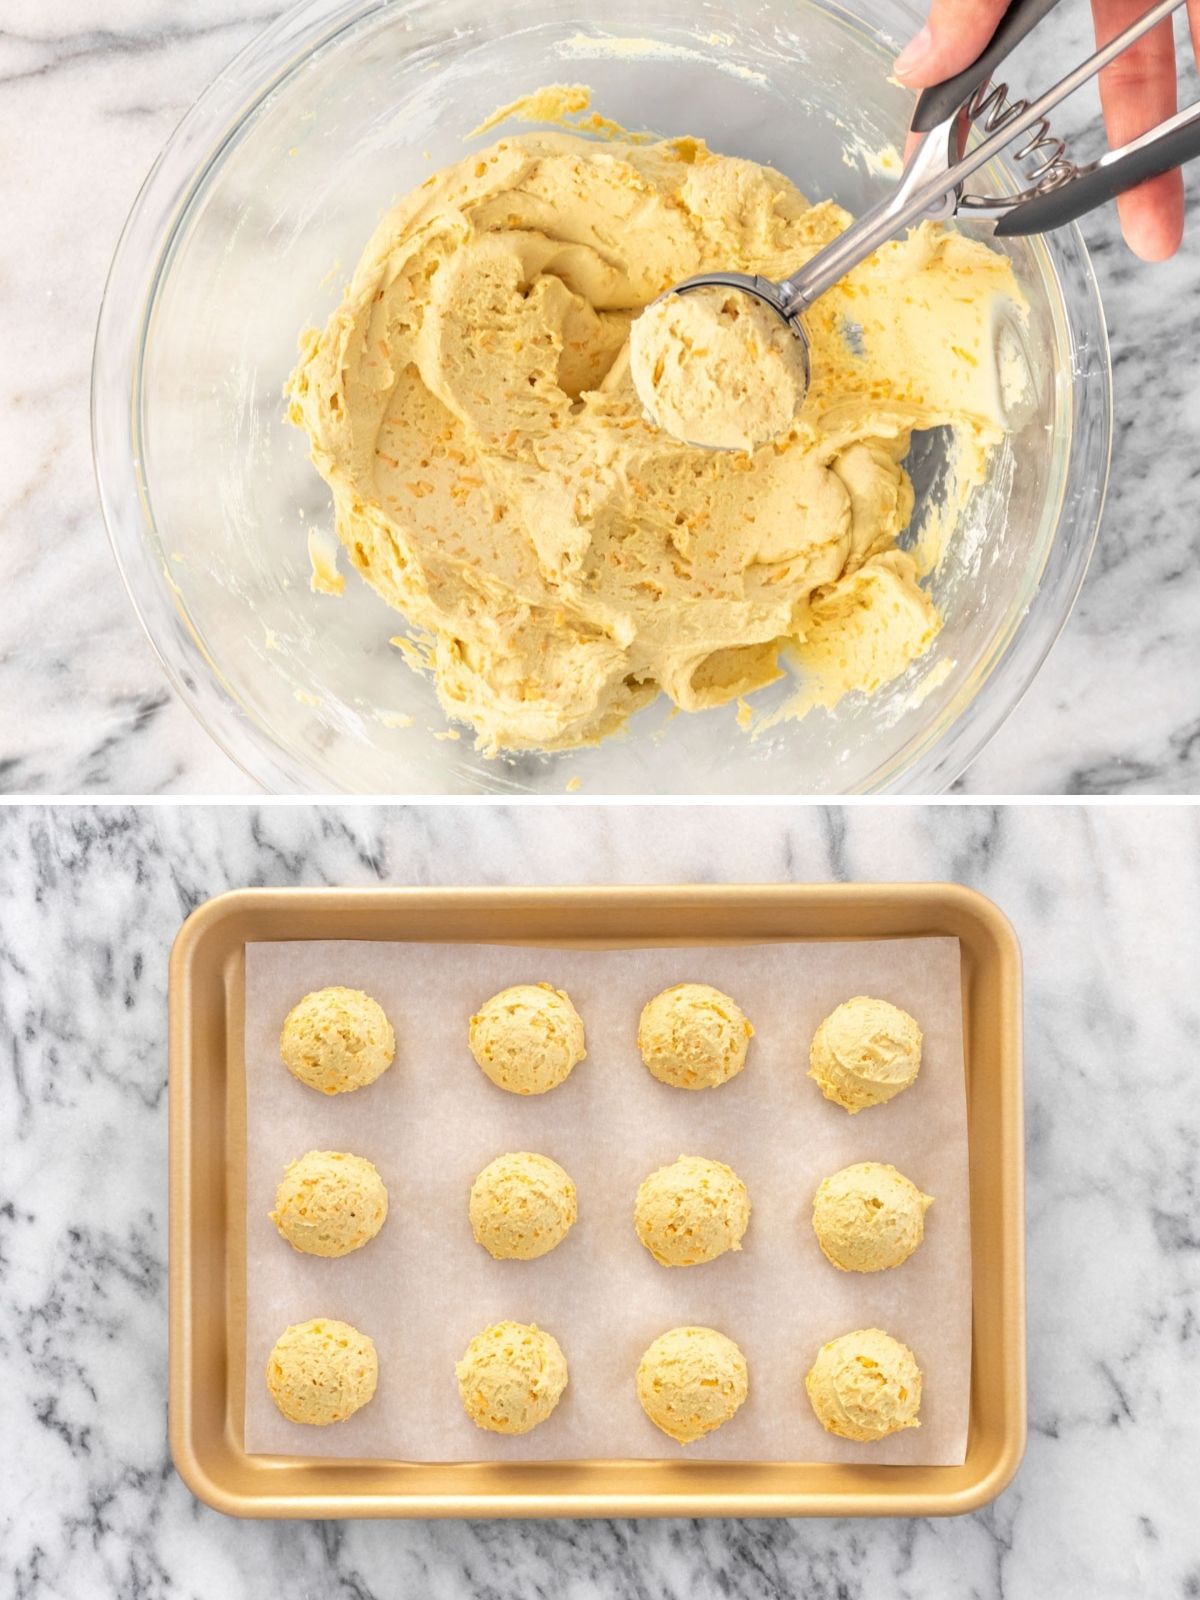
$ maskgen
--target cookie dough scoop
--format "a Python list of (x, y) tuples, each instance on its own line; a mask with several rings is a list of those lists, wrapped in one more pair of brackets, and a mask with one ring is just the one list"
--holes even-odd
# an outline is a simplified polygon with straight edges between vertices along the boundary
[(718, 1087), (742, 1071), (754, 1029), (734, 999), (708, 984), (680, 983), (662, 991), (645, 1004), (638, 1023), (637, 1041), (645, 1066), (656, 1079), (673, 1087), (696, 1090)]
[(478, 1066), (492, 1082), (505, 1091), (524, 1096), (542, 1095), (561, 1085), (586, 1055), (584, 1026), (567, 993), (545, 982), (510, 986), (491, 997), (469, 1021), (469, 1047)]
[[(1200, 154), (1200, 101), (1087, 167), (1067, 158), (1065, 143), (1051, 134), (1046, 114), (1185, 2), (1162, 0), (1034, 101), (1011, 99), (1006, 84), (992, 85), (992, 72), (1051, 9), (1057, 0), (1013, 0), (976, 63), (942, 84), (924, 90), (913, 117), (912, 130), (925, 136), (893, 191), (782, 281), (743, 272), (712, 271), (688, 278), (651, 303), (630, 326), (630, 372), (648, 418), (682, 442), (710, 448), (754, 450), (786, 432), (803, 402), (810, 380), (810, 348), (802, 318), (815, 302), (882, 246), (916, 223), (961, 218), (994, 220), (996, 238), (1042, 233), (1066, 224), (1127, 190)], [(1014, 159), (1025, 162), (1029, 188), (1002, 198), (963, 192), (964, 182), (1024, 135)], [(972, 149), (966, 146), (976, 126), (982, 136)]]
[(854, 1115), (865, 1108), (888, 1102), (915, 1082), (921, 1067), (923, 1035), (918, 1023), (910, 1014), (890, 1002), (870, 996), (855, 996), (837, 1007), (819, 1026), (811, 1043), (809, 1075), (827, 1098)]
[(746, 1400), (748, 1392), (748, 1370), (744, 1354), (733, 1340), (711, 1327), (690, 1325), (672, 1328), (654, 1340), (643, 1355), (636, 1374), (637, 1396), (647, 1417), (660, 1430), (682, 1446), (693, 1442), (727, 1423)]
[(577, 1195), (574, 1183), (560, 1164), (539, 1153), (521, 1151), (501, 1155), (482, 1170), (473, 1183), (469, 1198), (469, 1218), (475, 1240), (496, 1260), (533, 1260), (550, 1252), (562, 1242), (577, 1218)]
[(504, 1321), (486, 1328), (472, 1339), (454, 1370), (464, 1410), (479, 1429), (512, 1436), (526, 1433), (547, 1420), (557, 1406), (568, 1383), (567, 1363), (561, 1348), (552, 1335), (533, 1324)]
[(373, 1398), (378, 1382), (378, 1358), (372, 1338), (338, 1319), (320, 1318), (289, 1326), (276, 1342), (267, 1361), (266, 1382), (271, 1398), (288, 1421), (323, 1427), (347, 1419)]
[(349, 1152), (311, 1150), (288, 1165), (277, 1188), (274, 1210), (268, 1215), (282, 1237), (299, 1252), (325, 1258), (342, 1257), (368, 1244), (378, 1233), (388, 1214), (387, 1190), (373, 1162)]
[(638, 1239), (661, 1266), (684, 1267), (707, 1263), (730, 1251), (739, 1251), (749, 1222), (751, 1206), (746, 1186), (728, 1165), (708, 1158), (682, 1155), (675, 1163), (652, 1172), (640, 1185), (634, 1206), (634, 1223)]
[(290, 1073), (308, 1087), (328, 1095), (351, 1092), (370, 1085), (393, 1063), (396, 1041), (391, 1022), (378, 1002), (361, 990), (334, 985), (307, 994), (287, 1013), (280, 1036), (280, 1056)]
[(866, 1328), (845, 1334), (823, 1345), (805, 1379), (806, 1389), (816, 1418), (829, 1433), (860, 1443), (871, 1443), (908, 1428), (920, 1427), (919, 1414), (922, 1391), (922, 1373), (910, 1348), (879, 1328)]
[(829, 1262), (843, 1272), (873, 1273), (902, 1265), (923, 1241), (925, 1212), (934, 1201), (893, 1166), (885, 1163), (865, 1162), (845, 1167), (822, 1181), (813, 1199), (812, 1223), (820, 1248)]

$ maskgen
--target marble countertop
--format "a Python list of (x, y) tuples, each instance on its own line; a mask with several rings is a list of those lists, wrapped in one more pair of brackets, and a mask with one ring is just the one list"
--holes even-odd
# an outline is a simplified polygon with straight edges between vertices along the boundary
[[(1129, 807), (604, 808), (591, 806), (355, 809), (226, 807), (0, 809), (0, 1308), (0, 1592), (32, 1600), (275, 1600), (275, 1596), (486, 1600), (763, 1600), (802, 1595), (808, 1600), (1163, 1600), (1200, 1594), (1200, 1531), (1191, 1512), (1200, 1475), (1200, 1119), (1195, 1090), (1200, 1011), (1194, 961), (1200, 942), (1200, 810)], [(169, 945), (183, 917), (204, 898), (235, 885), (844, 880), (957, 878), (992, 896), (1015, 922), (1026, 960), (1030, 1423), (1027, 1459), (1013, 1484), (989, 1509), (955, 1520), (498, 1523), (239, 1523), (197, 1504), (173, 1472), (166, 1447), (166, 972)]]
[[(102, 285), (120, 227), (146, 170), (188, 105), (234, 53), (279, 10), (278, 0), (107, 0), (102, 16), (74, 0), (47, 9), (32, 0), (14, 0), (0, 36), (0, 144), (13, 155), (0, 172), (0, 200), (11, 225), (0, 291), (6, 353), (0, 388), (7, 440), (0, 510), (5, 550), (5, 619), (0, 631), (0, 788), (20, 793), (245, 793), (252, 787), (173, 695), (134, 617), (107, 546), (89, 460), (87, 397), (92, 338)], [(1186, 354), (1200, 281), (1200, 240), (1193, 236), (1175, 263), (1151, 269), (1138, 266), (1122, 246), (1111, 214), (1085, 221), (1113, 337), (1117, 418), (1112, 492), (1096, 559), (1069, 627), (1023, 702), (961, 784), (973, 793), (1192, 792), (1200, 786), (1200, 566), (1194, 558), (1199, 509), (1193, 363)], [(1079, 0), (1039, 27), (1033, 64), (1083, 55), (1086, 10)], [(1081, 129), (1080, 154), (1096, 149), (1094, 95), (1056, 120), (1066, 133)]]

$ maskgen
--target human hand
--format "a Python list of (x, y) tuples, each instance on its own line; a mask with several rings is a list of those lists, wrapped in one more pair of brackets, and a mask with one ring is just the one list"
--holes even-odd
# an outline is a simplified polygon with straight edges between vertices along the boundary
[[(1133, 44), (1099, 74), (1100, 97), (1110, 145), (1117, 147), (1147, 131), (1177, 111), (1178, 93), (1172, 18), (1168, 18)], [(932, 0), (927, 24), (896, 59), (895, 75), (906, 86), (919, 89), (937, 84), (970, 66), (988, 44), (1008, 6), (1008, 0)], [(1182, 175), (1176, 170), (1149, 180), (1117, 198), (1122, 231), (1131, 249), (1145, 261), (1162, 261), (1176, 252), (1182, 236), (1184, 212)], [(1097, 44), (1102, 46), (1144, 14), (1150, 0), (1092, 0)], [(1200, 51), (1200, 0), (1188, 0), (1193, 46)]]

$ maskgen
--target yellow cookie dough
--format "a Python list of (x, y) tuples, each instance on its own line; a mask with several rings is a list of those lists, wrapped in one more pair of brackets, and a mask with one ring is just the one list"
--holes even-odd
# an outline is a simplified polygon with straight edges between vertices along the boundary
[(749, 1221), (751, 1206), (746, 1186), (728, 1165), (702, 1157), (682, 1156), (674, 1163), (652, 1172), (638, 1188), (633, 1218), (639, 1240), (661, 1265), (669, 1267), (688, 1266), (708, 1262), (731, 1250), (738, 1252)]
[(828, 1432), (858, 1442), (872, 1442), (906, 1428), (917, 1427), (923, 1376), (910, 1349), (877, 1327), (845, 1334), (823, 1346), (806, 1378), (806, 1387), (815, 1415)]
[(555, 1338), (535, 1326), (504, 1320), (472, 1338), (455, 1370), (464, 1410), (479, 1428), (503, 1434), (524, 1434), (547, 1419), (556, 1407), (568, 1382), (567, 1362)]
[(275, 1208), (269, 1215), (282, 1237), (300, 1252), (323, 1257), (340, 1257), (357, 1250), (375, 1237), (386, 1219), (388, 1207), (387, 1190), (376, 1168), (368, 1159), (344, 1152), (310, 1151), (288, 1165), (275, 1195)]
[(526, 1096), (546, 1093), (564, 1082), (576, 1064), (586, 1058), (584, 1025), (566, 993), (546, 983), (511, 986), (490, 998), (470, 1020), (469, 1045), (476, 1062), (493, 1083), (510, 1092)]
[(639, 1364), (636, 1381), (638, 1398), (648, 1418), (663, 1432), (680, 1444), (689, 1444), (729, 1421), (748, 1397), (748, 1375), (746, 1361), (739, 1347), (728, 1337), (709, 1327), (681, 1326), (664, 1333), (649, 1346)]
[(355, 1090), (373, 1083), (391, 1064), (395, 1051), (395, 1035), (391, 1024), (379, 1003), (362, 991), (334, 985), (305, 995), (286, 1017), (280, 1037), (280, 1054), (289, 1071), (305, 1085), (329, 1095)]
[(902, 550), (880, 552), (874, 559), (812, 597), (804, 636), (791, 651), (791, 658), (801, 671), (804, 685), (790, 706), (792, 715), (817, 707), (833, 708), (852, 687), (873, 694), (891, 682), (930, 647), (941, 627), (941, 618), (926, 593), (914, 581), (914, 560)]
[(331, 1319), (318, 1319), (288, 1327), (275, 1344), (268, 1359), (266, 1377), (269, 1391), (280, 1412), (291, 1421), (321, 1426), (344, 1420), (370, 1401), (375, 1393), (378, 1375), (378, 1361), (374, 1341), (345, 1322)]
[(914, 1082), (921, 1066), (922, 1030), (908, 1013), (887, 1001), (859, 995), (838, 1006), (818, 1027), (811, 1046), (809, 1073), (826, 1097), (852, 1113), (890, 1100)]
[(704, 446), (749, 451), (784, 433), (792, 423), (806, 391), (803, 347), (786, 323), (764, 303), (738, 290), (714, 288), (697, 289), (655, 301), (635, 319), (630, 330), (630, 363), (633, 382), (649, 418), (675, 438)]
[(560, 1244), (577, 1218), (576, 1186), (561, 1165), (541, 1154), (517, 1151), (497, 1158), (479, 1173), (472, 1186), (469, 1199), (469, 1215), (474, 1237), (496, 1259), (530, 1260), (546, 1254)]
[[(932, 223), (874, 253), (806, 313), (814, 377), (798, 414), (774, 441), (751, 454), (698, 451), (647, 421), (631, 375), (630, 322), (662, 292), (697, 271), (726, 268), (781, 277), (839, 235), (851, 217), (831, 201), (810, 205), (784, 174), (680, 136), (653, 143), (522, 130), (430, 176), (380, 222), (324, 331), (306, 330), (289, 388), (289, 418), (307, 435), (314, 464), (332, 491), (337, 534), (356, 570), (409, 624), (414, 636), (397, 639), (406, 660), (433, 675), (444, 710), (473, 727), (481, 750), (567, 749), (600, 742), (661, 692), (687, 712), (724, 704), (778, 679), (783, 655), (821, 631), (825, 700), (892, 676), (928, 646), (940, 622), (898, 540), (911, 519), (914, 493), (902, 464), (914, 429), (952, 429), (956, 493), (980, 481), (1005, 424), (993, 345), (996, 307), (1022, 301), (1007, 257)], [(557, 99), (579, 112), (587, 92), (547, 89), (537, 100), (538, 117)], [(747, 405), (746, 432), (757, 372), (727, 376)]]
[(638, 1045), (647, 1068), (657, 1079), (674, 1087), (696, 1090), (720, 1086), (742, 1070), (754, 1029), (734, 1000), (719, 990), (708, 985), (683, 983), (662, 991), (644, 1006), (638, 1026)]
[(823, 1253), (834, 1266), (844, 1271), (873, 1272), (894, 1267), (906, 1261), (924, 1239), (924, 1213), (934, 1201), (893, 1166), (872, 1161), (847, 1166), (820, 1183), (813, 1201), (812, 1225)]

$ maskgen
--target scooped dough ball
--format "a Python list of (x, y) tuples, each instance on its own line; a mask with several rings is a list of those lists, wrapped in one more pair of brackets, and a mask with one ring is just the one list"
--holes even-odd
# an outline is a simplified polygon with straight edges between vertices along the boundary
[(374, 1165), (363, 1157), (342, 1152), (310, 1151), (287, 1166), (275, 1196), (275, 1208), (269, 1215), (283, 1238), (299, 1251), (321, 1257), (341, 1257), (358, 1249), (376, 1236), (386, 1218), (388, 1206), (387, 1190)]
[(522, 1435), (549, 1418), (560, 1400), (568, 1380), (566, 1358), (554, 1337), (536, 1326), (505, 1320), (486, 1329), (471, 1340), (455, 1370), (464, 1409), (478, 1427), (501, 1434)]
[(893, 1166), (872, 1161), (848, 1166), (822, 1181), (813, 1201), (813, 1227), (823, 1253), (834, 1266), (844, 1271), (873, 1272), (897, 1266), (906, 1260), (924, 1239), (924, 1215), (933, 1200)]
[(806, 1378), (806, 1387), (815, 1414), (827, 1432), (858, 1442), (872, 1442), (909, 1427), (917, 1427), (923, 1376), (910, 1349), (882, 1330), (871, 1328), (846, 1334), (823, 1346)]
[(510, 986), (488, 1000), (470, 1021), (469, 1042), (473, 1057), (487, 1076), (502, 1089), (521, 1095), (539, 1095), (559, 1086), (586, 1055), (583, 1023), (566, 993), (546, 983)]
[(344, 1420), (370, 1401), (375, 1393), (378, 1375), (378, 1358), (372, 1339), (345, 1322), (329, 1319), (317, 1319), (288, 1327), (272, 1349), (266, 1372), (268, 1390), (281, 1413), (291, 1421), (321, 1426)]
[(474, 1237), (496, 1259), (530, 1260), (550, 1252), (564, 1239), (577, 1217), (576, 1187), (564, 1169), (552, 1159), (537, 1153), (517, 1152), (500, 1156), (481, 1171), (470, 1188), (469, 1215)]
[(280, 1054), (289, 1071), (305, 1085), (329, 1095), (355, 1090), (372, 1083), (390, 1066), (395, 1054), (395, 1031), (379, 1003), (362, 991), (334, 985), (308, 994), (287, 1014), (280, 1038)]
[(641, 1013), (637, 1041), (645, 1064), (654, 1077), (667, 1084), (686, 1089), (706, 1089), (725, 1083), (743, 1069), (753, 1028), (735, 1001), (717, 989), (707, 985), (684, 983), (666, 989), (648, 1002)]
[(748, 1371), (743, 1353), (731, 1339), (712, 1328), (682, 1325), (663, 1334), (647, 1348), (637, 1370), (637, 1396), (647, 1416), (658, 1428), (680, 1444), (688, 1444), (715, 1430), (733, 1417), (748, 1395)]
[(677, 1161), (650, 1174), (638, 1188), (633, 1219), (639, 1240), (661, 1265), (669, 1267), (689, 1266), (712, 1261), (729, 1250), (740, 1251), (751, 1209), (747, 1188), (728, 1165), (699, 1156), (681, 1156)]
[(812, 1041), (809, 1076), (815, 1080), (825, 1096), (852, 1113), (888, 1101), (914, 1082), (921, 1066), (922, 1030), (908, 1013), (886, 1001), (860, 995), (841, 1004), (821, 1023)]
[(703, 446), (750, 451), (789, 430), (803, 401), (807, 386), (804, 346), (780, 315), (751, 295), (735, 289), (711, 286), (654, 300), (630, 325), (630, 376), (649, 419), (678, 440)]

